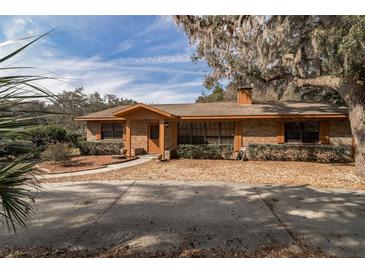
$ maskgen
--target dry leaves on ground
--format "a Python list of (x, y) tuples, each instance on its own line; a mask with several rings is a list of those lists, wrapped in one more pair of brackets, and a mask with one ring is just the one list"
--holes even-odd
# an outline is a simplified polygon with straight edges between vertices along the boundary
[(182, 159), (165, 162), (152, 161), (139, 165), (108, 172), (74, 177), (60, 178), (52, 180), (48, 179), (47, 182), (73, 181), (117, 180), (124, 179), (155, 180), (201, 181), (224, 181), (253, 184), (305, 185), (322, 188), (365, 190), (365, 179), (358, 177), (355, 173), (355, 168), (353, 164), (330, 164), (303, 162), (258, 161), (208, 160), (198, 160)]
[(321, 250), (306, 249), (299, 252), (288, 246), (273, 245), (271, 246), (265, 246), (252, 252), (240, 250), (215, 248), (210, 249), (190, 248), (181, 248), (177, 250), (146, 252), (131, 250), (127, 247), (117, 248), (104, 248), (92, 250), (79, 250), (57, 249), (42, 248), (24, 249), (6, 249), (0, 250), (0, 257), (13, 258), (90, 258), (94, 257), (109, 258), (311, 258), (326, 257)]
[(119, 163), (125, 161), (125, 159), (117, 158), (110, 155), (98, 155), (94, 156), (80, 156), (72, 157), (70, 162), (65, 165), (48, 162), (44, 162), (37, 165), (42, 169), (48, 170), (48, 172), (53, 173), (73, 172), (75, 171), (88, 170), (102, 167), (109, 164), (115, 163)]

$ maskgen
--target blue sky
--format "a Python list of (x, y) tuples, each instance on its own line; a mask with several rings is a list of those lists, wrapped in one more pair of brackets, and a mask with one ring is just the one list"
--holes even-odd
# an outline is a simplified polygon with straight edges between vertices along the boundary
[[(177, 28), (171, 17), (167, 16), (0, 16), (0, 44), (5, 41), (43, 33), (53, 28), (57, 28), (54, 34), (50, 35), (25, 51), (15, 60), (15, 64), (37, 66), (39, 73), (53, 72), (63, 81), (48, 81), (41, 84), (57, 93), (65, 89), (71, 90), (77, 87), (83, 86), (86, 92), (114, 93), (121, 97), (130, 98), (146, 103), (171, 103), (192, 102), (205, 90), (202, 84), (204, 75), (208, 70), (205, 64), (201, 63), (196, 64), (191, 62), (190, 57), (193, 51), (184, 32)], [(0, 47), (1, 56), (6, 51), (18, 45)]]

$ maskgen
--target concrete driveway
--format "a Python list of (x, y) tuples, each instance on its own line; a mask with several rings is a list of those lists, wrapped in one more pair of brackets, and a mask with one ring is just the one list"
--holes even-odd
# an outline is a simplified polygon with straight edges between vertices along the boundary
[(353, 257), (365, 257), (365, 193), (349, 191), (327, 191), (295, 186), (252, 186), (235, 183), (209, 182), (110, 181), (43, 184), (43, 190), (36, 193), (35, 215), (28, 231), (22, 230), (15, 236), (10, 236), (3, 226), (0, 232), (0, 242), (2, 247), (20, 247), (25, 248), (42, 247), (83, 249), (103, 248), (127, 245), (133, 249), (147, 251), (173, 250), (183, 247), (237, 249), (247, 251), (253, 251), (265, 245), (278, 244), (298, 249), (303, 242), (311, 248), (320, 249), (328, 256)]

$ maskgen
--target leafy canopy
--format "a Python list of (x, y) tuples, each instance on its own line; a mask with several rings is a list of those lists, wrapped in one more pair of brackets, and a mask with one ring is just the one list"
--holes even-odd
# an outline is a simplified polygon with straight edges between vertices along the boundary
[[(349, 75), (364, 82), (365, 48), (365, 16), (242, 16), (175, 16), (175, 20), (186, 32), (192, 43), (196, 46), (195, 59), (204, 59), (213, 71), (205, 77), (205, 86), (212, 87), (218, 81), (224, 78), (244, 84), (266, 85), (270, 83), (287, 85), (297, 78), (303, 79), (329, 75), (343, 78)], [(334, 87), (328, 84), (329, 89)]]

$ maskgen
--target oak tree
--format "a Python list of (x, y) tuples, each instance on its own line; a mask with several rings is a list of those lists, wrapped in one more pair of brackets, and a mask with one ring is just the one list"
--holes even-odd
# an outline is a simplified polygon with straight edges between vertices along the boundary
[(365, 177), (365, 20), (365, 16), (241, 16), (175, 16), (175, 20), (184, 30), (196, 48), (194, 58), (205, 60), (211, 69), (211, 73), (206, 76), (205, 83), (207, 87), (215, 85), (218, 80), (225, 79), (240, 85), (253, 85), (257, 89), (273, 86), (279, 90), (285, 88), (295, 91), (304, 87), (313, 87), (332, 91), (340, 96), (348, 106), (351, 128), (356, 148), (355, 160), (357, 173)]

